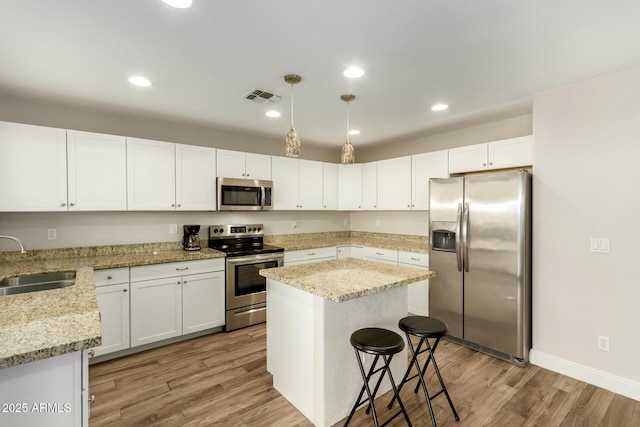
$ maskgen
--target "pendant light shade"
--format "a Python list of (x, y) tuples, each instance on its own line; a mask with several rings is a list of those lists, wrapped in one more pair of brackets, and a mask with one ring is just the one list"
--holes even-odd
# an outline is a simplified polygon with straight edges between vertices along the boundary
[(293, 85), (299, 83), (301, 80), (301, 76), (294, 74), (288, 74), (284, 76), (284, 80), (291, 85), (291, 128), (287, 133), (285, 137), (285, 155), (288, 157), (292, 157), (296, 158), (300, 156), (301, 143), (300, 139), (294, 127), (293, 118), (294, 109), (293, 92)]
[(349, 102), (355, 100), (355, 95), (350, 94), (346, 94), (341, 96), (341, 100), (347, 103), (347, 134), (346, 141), (343, 146), (341, 152), (341, 164), (353, 164), (355, 161), (355, 155), (354, 148), (349, 139), (349, 132), (350, 128), (349, 123)]

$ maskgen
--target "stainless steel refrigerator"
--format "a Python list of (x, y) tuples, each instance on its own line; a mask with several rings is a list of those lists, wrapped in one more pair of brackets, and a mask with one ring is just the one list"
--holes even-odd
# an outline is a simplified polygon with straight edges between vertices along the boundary
[(527, 362), (531, 341), (531, 174), (524, 170), (473, 174), (454, 178), (430, 180), (430, 268), (437, 274), (429, 283), (429, 315), (447, 322), (450, 335), (464, 344), (497, 356), (521, 366)]

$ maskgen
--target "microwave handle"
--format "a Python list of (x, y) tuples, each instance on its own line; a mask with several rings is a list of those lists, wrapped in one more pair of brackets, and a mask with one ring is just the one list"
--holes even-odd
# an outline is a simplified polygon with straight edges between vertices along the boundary
[(265, 208), (266, 190), (264, 186), (260, 186), (261, 190), (261, 199), (260, 204), (261, 208)]

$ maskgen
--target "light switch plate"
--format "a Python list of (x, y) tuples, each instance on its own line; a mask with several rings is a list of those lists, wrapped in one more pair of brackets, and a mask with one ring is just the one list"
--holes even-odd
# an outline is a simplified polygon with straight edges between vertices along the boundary
[(590, 251), (596, 253), (610, 253), (610, 242), (609, 238), (591, 238), (590, 243)]
[(170, 234), (177, 234), (177, 224), (170, 224)]

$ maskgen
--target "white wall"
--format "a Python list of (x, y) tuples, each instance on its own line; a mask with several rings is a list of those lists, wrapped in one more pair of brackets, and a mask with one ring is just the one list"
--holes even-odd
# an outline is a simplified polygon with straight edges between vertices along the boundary
[[(640, 323), (640, 280), (637, 275), (640, 201), (640, 67), (537, 94), (534, 101), (534, 132), (535, 138), (533, 240), (533, 362), (617, 391), (640, 400), (640, 342), (638, 330)], [(590, 237), (610, 238), (611, 254), (590, 253)], [(597, 335), (610, 336), (610, 353), (597, 350)]]
[[(246, 212), (242, 213), (222, 212), (127, 212), (100, 213), (88, 212), (48, 213), (0, 213), (0, 235), (9, 235), (16, 236), (22, 240), (28, 250), (157, 242), (181, 241), (183, 233), (182, 226), (186, 224), (201, 224), (200, 239), (208, 239), (208, 225), (262, 223), (267, 234), (291, 234), (349, 230), (349, 226), (343, 223), (351, 218), (348, 212), (338, 212), (272, 211), (270, 212)], [(0, 238), (0, 250), (18, 250), (17, 244)], [(47, 240), (47, 228), (57, 229), (57, 240)], [(169, 234), (170, 224), (178, 224), (178, 234)], [(292, 227), (293, 220), (297, 223), (297, 228)]]

